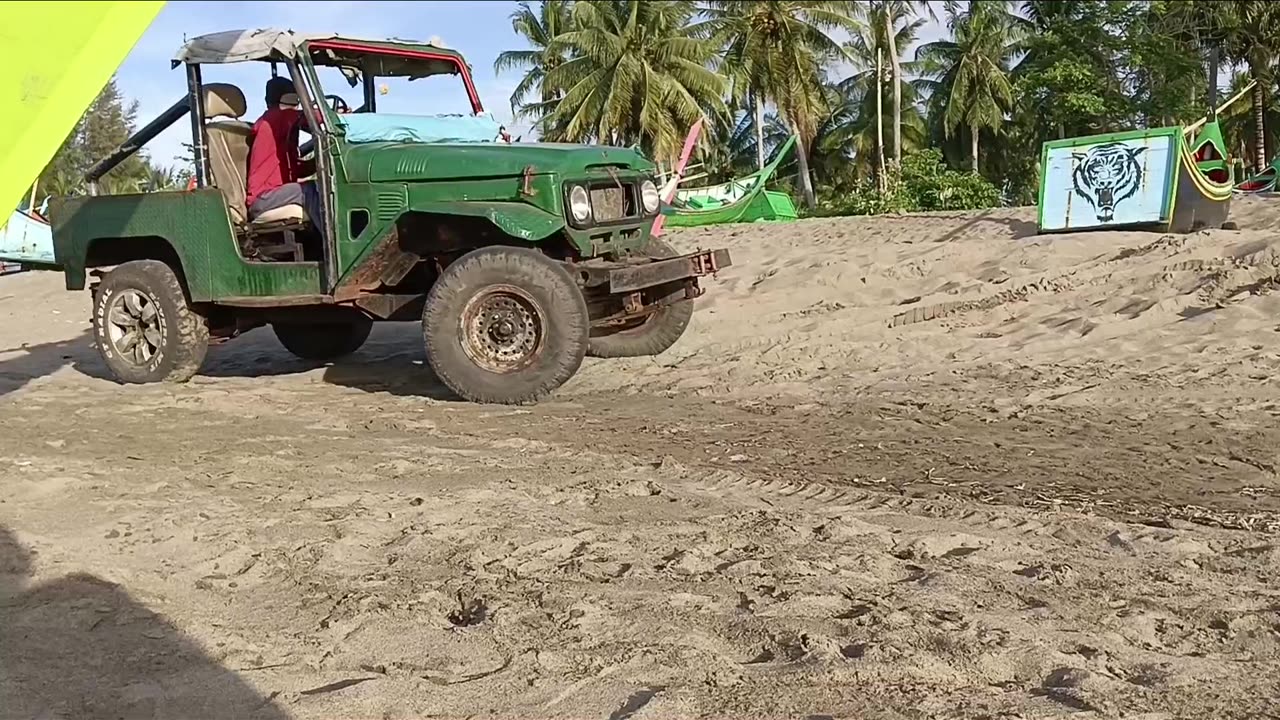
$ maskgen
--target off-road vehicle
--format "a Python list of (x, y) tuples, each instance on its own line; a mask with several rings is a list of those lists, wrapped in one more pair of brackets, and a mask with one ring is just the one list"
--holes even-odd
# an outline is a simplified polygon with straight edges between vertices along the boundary
[[(575, 375), (586, 355), (617, 357), (658, 354), (676, 342), (689, 324), (700, 278), (730, 264), (727, 250), (710, 250), (681, 255), (650, 233), (661, 206), (652, 163), (634, 149), (588, 145), (510, 142), (502, 128), (484, 112), (467, 64), (458, 52), (424, 43), (375, 41), (274, 30), (219, 32), (183, 44), (172, 64), (186, 69), (186, 95), (89, 172), (94, 182), (183, 116), (190, 119), (195, 177), (187, 190), (54, 199), (51, 209), (55, 255), (70, 290), (83, 290), (92, 274), (94, 340), (111, 371), (123, 382), (186, 381), (198, 371), (211, 344), (269, 324), (285, 348), (302, 358), (325, 362), (360, 349), (375, 321), (421, 320), (428, 362), (441, 381), (461, 398), (477, 402), (518, 403), (539, 400)], [(314, 156), (324, 222), (314, 224), (298, 204), (249, 218), (246, 209), (246, 165), (251, 135), (245, 92), (232, 83), (206, 82), (203, 71), (233, 63), (262, 68), (259, 88), (278, 73), (292, 78), (310, 139), (302, 150)], [(416, 91), (429, 76), (459, 77), (470, 111), (451, 115), (378, 112), (391, 79)], [(362, 94), (358, 108), (321, 84), (322, 69)]]

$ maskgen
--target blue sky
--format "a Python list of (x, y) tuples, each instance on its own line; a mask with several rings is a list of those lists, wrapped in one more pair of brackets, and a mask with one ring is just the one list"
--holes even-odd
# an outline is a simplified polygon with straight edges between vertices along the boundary
[[(497, 77), (493, 71), (494, 60), (502, 50), (526, 48), (525, 42), (512, 31), (509, 18), (516, 7), (516, 2), (472, 0), (438, 0), (411, 2), (355, 2), (319, 0), (315, 2), (229, 2), (169, 1), (117, 72), (118, 83), (126, 96), (140, 101), (139, 124), (144, 124), (182, 97), (185, 85), (182, 69), (170, 70), (169, 61), (186, 38), (219, 31), (263, 27), (285, 28), (303, 32), (335, 32), (350, 36), (377, 38), (390, 37), (437, 42), (462, 52), (472, 67), (477, 89), (485, 107), (518, 134), (525, 129), (510, 122), (509, 97), (520, 77), (514, 71)], [(237, 84), (249, 99), (249, 121), (261, 112), (262, 87), (269, 74), (268, 66), (253, 63), (206, 70), (206, 81), (218, 80)], [(182, 153), (181, 143), (190, 139), (189, 125), (180, 122), (148, 145), (148, 152), (161, 164)], [(447, 107), (432, 109), (431, 97), (423, 93), (423, 112), (454, 112), (463, 92), (459, 82), (455, 97), (446, 98)], [(325, 89), (344, 96), (355, 107), (360, 93), (345, 86)], [(931, 41), (942, 35), (942, 25), (932, 22), (922, 33), (921, 41)]]

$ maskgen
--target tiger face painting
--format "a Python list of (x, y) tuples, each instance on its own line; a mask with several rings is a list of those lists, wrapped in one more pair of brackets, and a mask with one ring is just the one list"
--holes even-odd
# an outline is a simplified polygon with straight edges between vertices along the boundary
[(1107, 143), (1090, 148), (1085, 154), (1073, 153), (1072, 157), (1077, 163), (1072, 175), (1073, 191), (1091, 204), (1099, 221), (1108, 222), (1113, 221), (1116, 205), (1135, 194), (1142, 184), (1142, 168), (1136, 160), (1137, 156), (1146, 150), (1145, 146), (1130, 147), (1120, 143)]

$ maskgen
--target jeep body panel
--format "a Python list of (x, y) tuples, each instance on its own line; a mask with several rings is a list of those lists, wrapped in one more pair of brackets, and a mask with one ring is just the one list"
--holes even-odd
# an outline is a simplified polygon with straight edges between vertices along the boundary
[(51, 214), (55, 260), (63, 268), (68, 290), (84, 290), (87, 266), (113, 264), (111, 252), (131, 241), (163, 242), (178, 260), (191, 302), (200, 303), (247, 296), (284, 296), (320, 293), (320, 271), (317, 263), (252, 263), (241, 259), (223, 194), (214, 188), (191, 191), (61, 198), (51, 200)]

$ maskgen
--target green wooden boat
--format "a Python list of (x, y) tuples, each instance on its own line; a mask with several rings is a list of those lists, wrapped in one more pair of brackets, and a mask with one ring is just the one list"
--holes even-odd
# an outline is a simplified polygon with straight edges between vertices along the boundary
[(761, 221), (794, 221), (799, 216), (789, 194), (767, 190), (765, 186), (794, 144), (795, 138), (791, 137), (780, 149), (770, 163), (756, 173), (724, 183), (706, 187), (679, 189), (669, 206), (664, 206), (662, 212), (666, 217), (665, 224), (670, 227), (687, 227)]
[(1235, 191), (1244, 194), (1250, 194), (1264, 192), (1273, 192), (1277, 190), (1277, 182), (1280, 177), (1280, 156), (1276, 156), (1266, 168), (1235, 186)]

